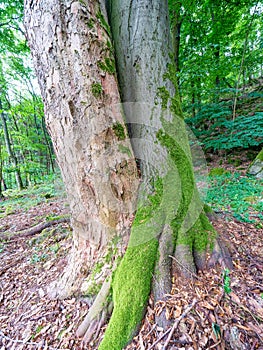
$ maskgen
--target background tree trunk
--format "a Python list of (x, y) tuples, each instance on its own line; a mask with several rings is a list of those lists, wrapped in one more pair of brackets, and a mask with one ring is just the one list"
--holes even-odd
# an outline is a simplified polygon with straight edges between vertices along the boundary
[(129, 140), (125, 130), (116, 79), (114, 64), (105, 11), (98, 1), (41, 0), (36, 2), (25, 1), (25, 26), (44, 103), (46, 120), (66, 189), (72, 215), (74, 247), (69, 266), (61, 282), (54, 289), (54, 294), (64, 298), (77, 288), (81, 282), (80, 271), (88, 272), (94, 263), (112, 243), (113, 239), (118, 237), (118, 248), (122, 252), (128, 241), (130, 224), (133, 213), (137, 189), (137, 170)]
[(7, 152), (10, 158), (10, 160), (14, 168), (15, 177), (17, 186), (18, 189), (21, 190), (23, 189), (23, 185), (20, 172), (18, 161), (16, 156), (13, 150), (12, 149), (11, 143), (9, 135), (8, 126), (7, 127), (6, 117), (3, 111), (2, 110), (2, 102), (0, 99), (0, 107), (1, 113), (0, 111), (1, 118), (4, 134), (4, 136), (6, 147)]

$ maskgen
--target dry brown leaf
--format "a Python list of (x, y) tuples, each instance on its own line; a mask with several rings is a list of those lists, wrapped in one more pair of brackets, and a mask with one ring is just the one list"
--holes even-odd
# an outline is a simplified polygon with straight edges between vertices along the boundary
[(173, 313), (174, 318), (177, 318), (181, 315), (182, 311), (182, 307), (178, 307), (180, 306), (176, 307), (175, 311), (174, 309), (174, 315)]
[(207, 301), (203, 301), (198, 304), (203, 307), (204, 307), (209, 310), (214, 310), (214, 306), (213, 306), (209, 303)]
[(263, 308), (260, 303), (255, 300), (256, 299), (249, 298), (249, 304), (253, 307), (255, 311), (259, 316), (263, 318)]
[(241, 303), (240, 299), (234, 292), (230, 292), (229, 297), (230, 295), (231, 301), (232, 299), (235, 303), (240, 304)]

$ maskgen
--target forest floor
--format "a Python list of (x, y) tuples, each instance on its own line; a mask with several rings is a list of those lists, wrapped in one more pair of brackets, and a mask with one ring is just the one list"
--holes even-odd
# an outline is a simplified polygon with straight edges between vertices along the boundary
[[(234, 268), (231, 272), (218, 267), (197, 275), (195, 279), (186, 284), (179, 276), (173, 276), (174, 284), (170, 295), (155, 305), (150, 300), (140, 332), (126, 349), (150, 350), (201, 349), (263, 350), (263, 226), (259, 219), (254, 222), (240, 222), (232, 215), (230, 208), (226, 207), (217, 211), (217, 217), (213, 219), (213, 224), (228, 245), (233, 259)], [(38, 193), (26, 194), (21, 193), (15, 200), (7, 199), (1, 203), (0, 229), (0, 349), (82, 349), (81, 340), (76, 338), (75, 333), (78, 326), (86, 314), (89, 307), (86, 297), (62, 300), (50, 300), (47, 296), (48, 285), (62, 274), (71, 244), (71, 230), (68, 222), (52, 226), (33, 236), (25, 237), (15, 233), (47, 220), (67, 214), (68, 210), (64, 196), (53, 196), (52, 190)], [(171, 319), (172, 328), (167, 333), (171, 338), (169, 346), (165, 348), (164, 330), (155, 325), (155, 315), (165, 308), (167, 318)], [(217, 159), (209, 166), (215, 168), (221, 167), (230, 173), (237, 169), (233, 164), (219, 164)], [(256, 217), (255, 207), (248, 207), (251, 216)], [(97, 344), (91, 344), (86, 349), (97, 349)], [(263, 197), (261, 192), (261, 197), (257, 197), (262, 203)], [(254, 198), (248, 198), (253, 202)]]

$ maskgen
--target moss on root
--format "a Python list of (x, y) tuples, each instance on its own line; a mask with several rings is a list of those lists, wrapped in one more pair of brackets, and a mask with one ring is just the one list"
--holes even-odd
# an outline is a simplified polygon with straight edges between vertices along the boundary
[(108, 326), (106, 330), (105, 336), (99, 347), (99, 350), (121, 350), (132, 338), (137, 330), (140, 323), (143, 317), (151, 288), (151, 281), (155, 263), (158, 244), (158, 240), (154, 239), (138, 246), (133, 246), (128, 248), (113, 278), (113, 293), (114, 309)]

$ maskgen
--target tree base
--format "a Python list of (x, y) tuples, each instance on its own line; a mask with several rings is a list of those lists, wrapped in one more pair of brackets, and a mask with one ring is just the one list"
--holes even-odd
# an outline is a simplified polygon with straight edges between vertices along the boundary
[(62, 276), (57, 280), (51, 283), (48, 290), (48, 294), (49, 298), (54, 299), (64, 299), (69, 297), (79, 292), (84, 278), (87, 276), (84, 271), (85, 269), (87, 274), (87, 266), (88, 268), (86, 255), (83, 251), (79, 251), (73, 247), (68, 259), (68, 264), (65, 269)]

